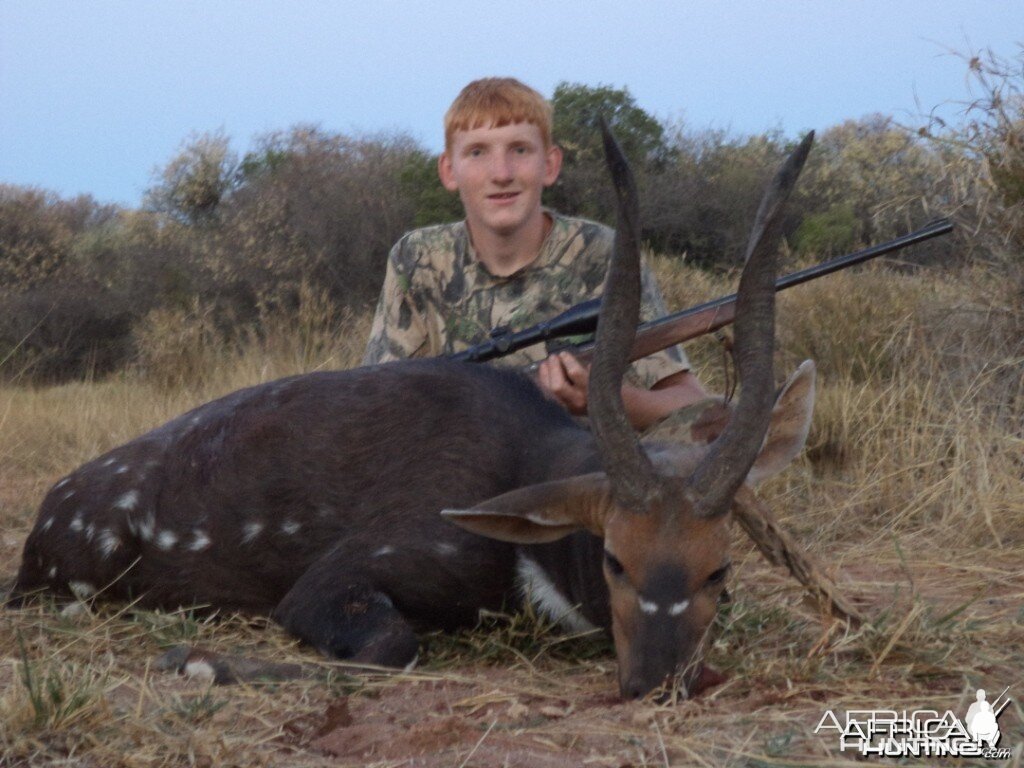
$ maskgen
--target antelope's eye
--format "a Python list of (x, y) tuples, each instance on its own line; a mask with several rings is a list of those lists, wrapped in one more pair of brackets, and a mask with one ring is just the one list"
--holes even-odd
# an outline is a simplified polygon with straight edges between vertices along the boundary
[(604, 557), (606, 565), (612, 575), (616, 576), (620, 576), (624, 573), (624, 569), (620, 561), (613, 555), (606, 550), (604, 552)]
[(710, 574), (706, 581), (707, 586), (717, 586), (723, 584), (730, 569), (730, 565), (726, 565)]

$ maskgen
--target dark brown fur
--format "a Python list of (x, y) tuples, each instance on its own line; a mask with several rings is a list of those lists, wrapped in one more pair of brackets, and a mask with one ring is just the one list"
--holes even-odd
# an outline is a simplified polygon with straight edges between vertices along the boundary
[[(515, 546), (478, 536), (441, 521), (437, 512), (444, 507), (467, 507), (519, 487), (597, 467), (592, 437), (520, 374), (435, 360), (403, 362), (350, 371), (311, 374), (253, 387), (204, 405), (82, 466), (48, 492), (26, 544), (13, 598), (41, 589), (70, 597), (70, 583), (87, 583), (112, 598), (140, 598), (142, 604), (169, 607), (191, 604), (274, 612), (290, 630), (333, 655), (350, 656), (355, 642), (330, 622), (329, 610), (371, 610), (398, 623), (407, 639), (403, 616), (417, 627), (449, 627), (474, 622), (480, 607), (496, 609), (513, 601)], [(407, 663), (413, 654), (385, 652), (379, 662)]]

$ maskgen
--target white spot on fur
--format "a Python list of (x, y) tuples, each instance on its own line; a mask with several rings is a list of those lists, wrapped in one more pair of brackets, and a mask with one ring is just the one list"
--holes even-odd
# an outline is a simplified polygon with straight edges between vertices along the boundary
[(57, 490), (63, 487), (70, 482), (70, 477), (65, 477), (53, 486), (54, 490)]
[(155, 517), (151, 511), (147, 511), (136, 523), (137, 534), (140, 539), (147, 542), (151, 541), (154, 535), (155, 523)]
[(189, 423), (194, 426), (197, 425), (203, 421), (203, 417), (198, 414), (191, 418)]
[(532, 603), (537, 611), (572, 632), (584, 632), (596, 629), (594, 625), (582, 615), (577, 606), (572, 605), (555, 586), (548, 575), (538, 563), (520, 554), (517, 558), (517, 573), (519, 589), (524, 599)]
[(90, 523), (85, 530), (85, 536), (86, 540), (91, 542), (95, 534), (95, 523)]
[(48, 578), (53, 579), (56, 577), (58, 571), (57, 566), (54, 565), (49, 569), (48, 574)]
[(417, 664), (419, 659), (419, 654), (417, 653), (414, 657), (403, 669), (403, 673), (409, 673), (413, 671)]
[(194, 540), (188, 545), (188, 549), (195, 552), (201, 551), (210, 546), (211, 541), (205, 532), (197, 529), (194, 533)]
[(668, 610), (669, 615), (674, 617), (683, 613), (690, 606), (690, 600), (687, 599), (671, 605)]
[(69, 581), (68, 586), (73, 595), (80, 600), (84, 600), (96, 594), (96, 589), (94, 585), (88, 582), (82, 581)]
[(104, 461), (101, 465), (103, 467), (108, 467), (112, 465), (118, 461), (115, 457), (111, 457)]
[(41, 531), (44, 532), (48, 531), (54, 522), (54, 518), (51, 516), (44, 521), (40, 528)]
[(121, 539), (110, 529), (104, 529), (99, 536), (99, 548), (101, 553), (104, 558), (110, 557), (122, 544)]
[(639, 607), (642, 612), (649, 615), (653, 615), (657, 613), (659, 609), (659, 607), (657, 603), (638, 598)]
[(247, 524), (243, 528), (243, 532), (242, 543), (248, 543), (252, 542), (265, 526), (262, 522), (252, 522)]
[(129, 471), (129, 466), (127, 465), (122, 465), (115, 470), (115, 474), (123, 474)]
[(66, 501), (72, 498), (75, 494), (75, 490), (70, 490), (65, 492), (61, 498), (61, 501)]
[(288, 520), (281, 524), (281, 531), (288, 535), (292, 535), (298, 532), (301, 527), (301, 523), (292, 520)]
[(157, 536), (156, 541), (157, 547), (165, 551), (169, 551), (178, 541), (178, 536), (172, 531), (166, 530), (160, 532)]
[(381, 547), (373, 553), (372, 557), (380, 557), (392, 554), (394, 553), (394, 546), (386, 545)]
[(121, 496), (114, 504), (115, 508), (129, 511), (133, 510), (137, 505), (140, 497), (138, 490), (131, 490)]
[(450, 556), (456, 554), (458, 550), (456, 546), (447, 542), (440, 542), (435, 545), (436, 552), (443, 556)]
[(81, 514), (76, 514), (72, 519), (69, 525), (69, 529), (73, 531), (81, 531), (84, 527), (84, 525)]
[(185, 676), (211, 681), (215, 679), (215, 671), (212, 665), (206, 660), (193, 660), (186, 663), (183, 672)]

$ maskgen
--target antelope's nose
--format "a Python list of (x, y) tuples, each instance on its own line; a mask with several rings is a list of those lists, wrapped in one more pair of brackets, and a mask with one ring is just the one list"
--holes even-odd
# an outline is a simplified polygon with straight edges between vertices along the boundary
[(630, 677), (620, 685), (620, 694), (623, 699), (630, 700), (641, 699), (657, 689), (671, 689), (673, 675), (670, 674), (658, 679), (653, 679), (638, 675)]

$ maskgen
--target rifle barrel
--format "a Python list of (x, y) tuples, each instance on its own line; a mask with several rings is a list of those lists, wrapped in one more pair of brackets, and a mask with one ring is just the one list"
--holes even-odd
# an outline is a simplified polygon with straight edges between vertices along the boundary
[[(542, 341), (593, 333), (596, 329), (600, 298), (576, 305), (557, 317), (522, 331), (497, 333), (494, 338), (448, 357), (465, 362), (484, 362)], [(950, 232), (954, 224), (947, 218), (938, 219), (915, 231), (884, 243), (831, 259), (813, 266), (781, 277), (774, 283), (777, 292), (871, 260), (892, 252)], [(730, 294), (639, 325), (637, 330), (639, 343), (630, 356), (631, 361), (652, 353), (657, 349), (638, 353), (643, 349), (661, 342), (652, 341), (644, 345), (639, 344), (640, 333), (651, 336), (684, 319), (706, 312), (711, 320), (702, 333), (713, 331), (732, 322), (733, 316), (728, 307), (736, 302), (736, 294)], [(593, 341), (576, 347), (576, 351), (586, 352), (592, 347)]]
[[(640, 325), (637, 330), (637, 336), (629, 356), (631, 361), (644, 357), (666, 347), (665, 340), (670, 334), (671, 327), (683, 320), (700, 315), (707, 317), (697, 336), (712, 332), (733, 322), (737, 294), (730, 294)], [(783, 276), (776, 281), (777, 292), (870, 260), (894, 251), (949, 232), (953, 229), (953, 223), (947, 219), (939, 219), (916, 231), (887, 242), (829, 260), (805, 269)], [(590, 355), (594, 342), (589, 342), (578, 347), (577, 351), (582, 355)]]
[[(828, 260), (808, 268), (783, 276), (776, 281), (775, 287), (777, 292), (833, 273), (865, 262), (903, 248), (952, 231), (953, 225), (949, 219), (939, 219), (916, 231), (887, 242)], [(679, 319), (724, 306), (735, 301), (737, 297), (736, 293), (724, 296), (641, 325), (638, 329), (656, 328)]]

